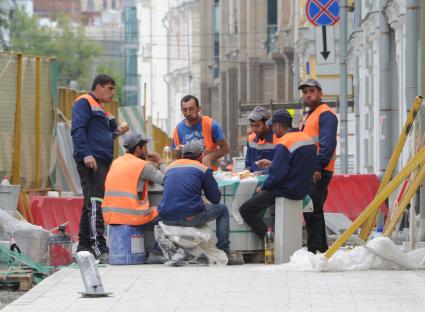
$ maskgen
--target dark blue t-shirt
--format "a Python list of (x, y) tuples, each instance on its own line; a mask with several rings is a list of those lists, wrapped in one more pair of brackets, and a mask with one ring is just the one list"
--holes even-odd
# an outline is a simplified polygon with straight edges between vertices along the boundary
[[(196, 125), (192, 127), (185, 124), (184, 120), (177, 124), (177, 128), (181, 144), (184, 145), (191, 141), (196, 140), (200, 141), (204, 146), (204, 141), (202, 129), (202, 121), (200, 120)], [(213, 120), (212, 123), (212, 136), (213, 142), (221, 141), (224, 140), (224, 136), (223, 132), (221, 128), (217, 122)], [(173, 138), (172, 148), (175, 149), (176, 143)]]

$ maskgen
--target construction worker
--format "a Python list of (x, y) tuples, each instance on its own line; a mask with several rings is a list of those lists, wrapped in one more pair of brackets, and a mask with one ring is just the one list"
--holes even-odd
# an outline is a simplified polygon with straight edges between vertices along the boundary
[(274, 156), (275, 149), (275, 145), (273, 143), (273, 139), (274, 133), (272, 128), (270, 125), (266, 125), (266, 121), (270, 119), (270, 114), (268, 110), (260, 106), (256, 106), (252, 112), (248, 116), (251, 128), (253, 133), (248, 136), (247, 149), (245, 160), (245, 169), (252, 172), (259, 171), (259, 169), (256, 163), (258, 160), (265, 159), (272, 160)]
[(202, 164), (215, 170), (219, 169), (219, 159), (229, 153), (229, 147), (222, 130), (218, 123), (211, 119), (210, 117), (200, 114), (200, 110), (201, 110), (198, 99), (192, 95), (185, 95), (181, 101), (181, 110), (185, 118), (184, 120), (177, 124), (174, 130), (173, 141), (172, 148), (176, 150), (176, 157), (181, 158), (181, 150), (182, 146), (194, 140), (202, 142), (203, 146)]
[(267, 231), (267, 227), (262, 218), (264, 210), (268, 207), (274, 205), (276, 197), (283, 197), (294, 200), (300, 200), (304, 199), (311, 189), (311, 181), (316, 165), (316, 148), (311, 137), (297, 129), (292, 128), (292, 116), (285, 110), (278, 110), (273, 116), (271, 120), (274, 132), (277, 138), (276, 143), (275, 154), (273, 160), (263, 159), (257, 162), (260, 169), (269, 169), (269, 174), (262, 187), (257, 188), (257, 193), (240, 207), (240, 213), (244, 220), (253, 230), (262, 241)]
[(73, 143), (74, 157), (79, 175), (84, 198), (84, 202), (80, 222), (78, 251), (89, 251), (102, 261), (102, 256), (107, 258), (108, 250), (104, 236), (104, 224), (101, 211), (100, 204), (104, 194), (104, 187), (105, 179), (114, 155), (114, 139), (127, 131), (129, 127), (118, 128), (115, 117), (103, 109), (102, 103), (111, 103), (115, 94), (115, 80), (108, 75), (100, 74), (93, 80), (91, 91), (77, 98), (72, 107), (72, 125), (71, 134)]
[[(230, 253), (230, 239), (229, 214), (227, 206), (219, 203), (221, 198), (221, 194), (216, 181), (213, 176), (211, 169), (201, 163), (202, 151), (203, 149), (202, 142), (196, 141), (192, 141), (185, 144), (182, 148), (182, 158), (170, 164), (166, 171), (164, 182), (164, 191), (163, 198), (158, 207), (160, 218), (164, 224), (174, 226), (195, 227), (204, 225), (211, 221), (216, 220), (216, 233), (218, 240), (216, 247), (225, 252), (228, 257), (228, 264), (242, 264), (243, 262), (234, 255)], [(212, 204), (205, 204), (202, 197), (202, 192), (210, 203)]]
[(312, 137), (317, 147), (318, 151), (316, 167), (312, 182), (312, 188), (310, 193), (313, 203), (314, 211), (310, 213), (304, 213), (308, 238), (307, 241), (308, 250), (314, 253), (318, 251), (324, 252), (328, 249), (323, 208), (327, 195), (327, 189), (332, 177), (334, 170), (336, 154), (337, 132), (338, 121), (335, 113), (328, 105), (322, 102), (323, 93), (321, 85), (317, 80), (309, 79), (298, 87), (302, 92), (304, 102), (308, 105), (309, 110), (302, 120), (300, 126), (300, 130)]
[(157, 222), (158, 211), (156, 207), (151, 207), (148, 198), (149, 182), (163, 184), (164, 175), (167, 164), (157, 153), (148, 153), (147, 144), (150, 140), (144, 137), (140, 134), (131, 132), (124, 136), (123, 146), (125, 147), (127, 153), (113, 161), (105, 182), (105, 194), (102, 206), (103, 219), (106, 224), (115, 225), (144, 225), (153, 222)]

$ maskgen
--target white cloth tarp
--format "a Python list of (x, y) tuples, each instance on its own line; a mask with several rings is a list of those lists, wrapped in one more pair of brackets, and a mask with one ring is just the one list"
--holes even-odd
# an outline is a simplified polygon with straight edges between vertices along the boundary
[[(128, 123), (130, 131), (142, 134), (143, 136), (147, 136), (152, 139), (152, 133), (145, 133), (144, 128), (145, 130), (145, 122), (143, 116), (144, 112), (142, 107), (138, 106), (124, 106), (119, 108), (119, 118), (120, 122), (124, 122)], [(120, 142), (119, 147), (119, 151), (120, 155), (124, 154), (125, 150), (122, 144), (122, 140), (124, 136), (119, 138)], [(152, 140), (148, 144), (148, 149), (152, 151)]]
[(55, 189), (69, 192), (73, 192), (77, 194), (82, 194), (80, 181), (75, 162), (73, 156), (73, 147), (72, 138), (68, 126), (64, 123), (58, 123), (57, 126), (56, 138), (57, 150), (56, 182)]
[(263, 270), (307, 271), (316, 271), (320, 272), (335, 271), (383, 270), (420, 269), (425, 269), (425, 247), (408, 252), (404, 252), (387, 237), (379, 237), (370, 241), (364, 246), (358, 246), (352, 249), (342, 249), (337, 251), (330, 259), (326, 259), (323, 254), (314, 254), (309, 252), (304, 248), (295, 252), (288, 263), (277, 266), (272, 266), (261, 268)]
[(41, 264), (47, 264), (48, 258), (47, 254), (48, 248), (48, 239), (51, 234), (41, 227), (29, 223), (25, 220), (18, 220), (11, 216), (0, 208), (0, 241), (10, 241), (13, 236), (17, 245), (22, 253), (30, 258), (34, 261)]
[(231, 207), (231, 212), (237, 224), (242, 224), (244, 223), (243, 219), (240, 214), (239, 210), (243, 203), (252, 198), (253, 195), (258, 184), (258, 180), (254, 176), (249, 178), (241, 179), (238, 187), (234, 196)]

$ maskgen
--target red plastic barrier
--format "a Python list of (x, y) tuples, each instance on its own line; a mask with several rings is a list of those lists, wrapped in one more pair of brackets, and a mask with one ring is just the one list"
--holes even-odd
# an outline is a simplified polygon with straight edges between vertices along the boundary
[[(375, 174), (360, 174), (358, 175), (334, 175), (330, 183), (328, 190), (328, 195), (324, 207), (324, 212), (342, 212), (349, 218), (353, 220), (362, 212), (373, 199), (379, 186), (379, 181)], [(78, 240), (79, 224), (83, 202), (83, 197), (67, 198), (55, 198), (43, 196), (31, 196), (30, 199), (31, 210), (35, 224), (49, 230), (56, 227), (61, 224), (69, 221), (70, 223), (67, 227), (67, 232), (71, 235), (73, 240)], [(381, 206), (381, 210), (385, 215), (389, 212), (385, 204)]]
[[(376, 175), (372, 174), (358, 174), (356, 175), (334, 175), (328, 188), (328, 195), (324, 207), (324, 212), (342, 212), (349, 218), (353, 220), (365, 209), (375, 196), (379, 186), (379, 181)], [(388, 210), (386, 204), (381, 205), (381, 211), (387, 216)]]
[(79, 226), (80, 219), (83, 203), (83, 197), (65, 198), (58, 198), (43, 196), (30, 196), (30, 205), (34, 222), (34, 224), (39, 225), (48, 230), (52, 229), (66, 222), (70, 222), (66, 228), (66, 232), (71, 235), (72, 239), (76, 242), (78, 240)]

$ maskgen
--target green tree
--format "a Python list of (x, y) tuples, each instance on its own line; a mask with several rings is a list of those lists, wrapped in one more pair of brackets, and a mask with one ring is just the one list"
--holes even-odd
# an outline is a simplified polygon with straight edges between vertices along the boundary
[(39, 20), (36, 16), (29, 16), (22, 9), (17, 9), (10, 24), (10, 50), (27, 54), (34, 55), (56, 57), (58, 65), (58, 81), (59, 85), (67, 86), (70, 81), (74, 80), (78, 82), (81, 87), (88, 89), (90, 86), (91, 79), (90, 75), (94, 59), (102, 54), (102, 50), (101, 45), (85, 36), (84, 30), (81, 26), (77, 27), (73, 26), (67, 18), (62, 16), (57, 19), (57, 23), (56, 27), (40, 25)]
[(115, 62), (111, 62), (97, 66), (97, 73), (100, 74), (107, 74), (114, 78), (114, 79), (116, 83), (116, 95), (115, 97), (117, 102), (121, 105), (122, 105), (123, 88), (124, 80), (124, 74), (122, 68)]
[(5, 48), (7, 48), (7, 37), (6, 33), (9, 27), (9, 13), (7, 9), (5, 8), (4, 4), (5, 0), (0, 0), (0, 49)]

